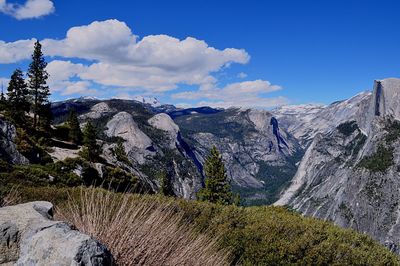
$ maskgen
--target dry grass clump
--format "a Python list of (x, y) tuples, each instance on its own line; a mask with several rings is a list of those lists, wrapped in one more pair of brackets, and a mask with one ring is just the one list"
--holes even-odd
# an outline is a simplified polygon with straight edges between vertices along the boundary
[(126, 194), (117, 194), (107, 191), (96, 189), (86, 189), (81, 191), (79, 199), (71, 197), (64, 207), (57, 209), (58, 217), (73, 224), (81, 231), (99, 240), (108, 247), (119, 265), (230, 265), (230, 253), (219, 249), (217, 243), (219, 237), (211, 239), (207, 235), (196, 233), (192, 226), (183, 222), (182, 213), (168, 203), (156, 202), (154, 199)]
[(21, 201), (21, 194), (18, 189), (18, 187), (12, 187), (10, 190), (2, 199), (0, 197), (0, 207), (2, 207), (9, 206), (17, 204)]

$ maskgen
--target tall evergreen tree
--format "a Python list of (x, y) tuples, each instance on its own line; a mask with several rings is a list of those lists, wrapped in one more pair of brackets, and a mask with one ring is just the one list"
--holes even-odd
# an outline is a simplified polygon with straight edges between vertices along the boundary
[[(47, 85), (47, 80), (49, 76), (45, 68), (46, 68), (47, 64), (44, 58), (42, 51), (42, 47), (39, 41), (36, 41), (34, 47), (34, 51), (32, 55), (32, 61), (29, 67), (28, 73), (29, 81), (29, 87), (32, 100), (33, 121), (33, 125), (34, 129), (37, 129), (41, 117), (47, 120), (46, 115), (47, 109), (42, 107), (49, 103), (48, 97), (50, 96), (49, 88)], [(46, 123), (51, 121), (42, 121)], [(45, 127), (50, 125), (44, 125)]]
[(82, 133), (76, 111), (73, 109), (71, 109), (69, 113), (69, 118), (68, 116), (67, 124), (69, 128), (69, 140), (76, 144), (80, 144), (82, 140)]
[(160, 189), (159, 191), (162, 195), (167, 196), (175, 196), (175, 194), (172, 187), (170, 177), (166, 171), (162, 171), (159, 173)]
[(97, 133), (95, 128), (91, 122), (89, 120), (85, 126), (83, 132), (83, 143), (84, 147), (82, 155), (91, 162), (93, 162), (97, 160), (100, 154), (100, 148), (96, 141), (97, 137)]
[(25, 82), (23, 73), (20, 69), (16, 69), (13, 73), (11, 77), (7, 91), (7, 97), (8, 95), (7, 103), (8, 101), (7, 107), (7, 111), (8, 115), (13, 121), (19, 125), (24, 125), (26, 118), (26, 113), (28, 113), (30, 108), (29, 97), (29, 91), (26, 82)]
[(222, 160), (221, 156), (219, 152), (215, 146), (213, 146), (208, 157), (205, 162), (204, 167), (206, 179), (205, 180), (205, 187), (199, 191), (198, 196), (199, 200), (208, 201), (215, 203), (226, 205), (233, 204), (234, 200), (230, 185), (227, 178), (225, 166)]
[(1, 85), (0, 105), (0, 112), (4, 111), (6, 110), (6, 106), (7, 104), (6, 99), (4, 93), (3, 82)]

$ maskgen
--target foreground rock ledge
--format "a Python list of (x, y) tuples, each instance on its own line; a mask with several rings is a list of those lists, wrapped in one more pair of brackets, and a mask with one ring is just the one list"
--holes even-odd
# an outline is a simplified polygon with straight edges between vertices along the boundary
[(53, 220), (53, 205), (48, 202), (33, 202), (29, 203), (0, 208), (0, 265), (55, 265), (59, 266), (70, 265), (113, 265), (113, 258), (111, 254), (104, 245), (84, 234), (72, 229), (67, 223)]

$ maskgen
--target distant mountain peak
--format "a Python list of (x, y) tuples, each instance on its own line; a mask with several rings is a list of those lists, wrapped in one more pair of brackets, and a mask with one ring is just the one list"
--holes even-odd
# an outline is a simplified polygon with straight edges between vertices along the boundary
[(155, 97), (143, 96), (137, 96), (132, 99), (134, 100), (144, 104), (148, 104), (154, 107), (158, 107), (162, 105), (160, 101)]

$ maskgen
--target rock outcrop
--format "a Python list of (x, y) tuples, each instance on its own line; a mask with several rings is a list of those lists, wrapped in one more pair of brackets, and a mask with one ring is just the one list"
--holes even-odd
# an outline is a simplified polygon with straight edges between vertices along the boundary
[(124, 145), (126, 151), (137, 161), (141, 163), (144, 162), (144, 157), (152, 153), (154, 151), (151, 149), (152, 145), (152, 141), (145, 133), (141, 131), (137, 123), (133, 119), (132, 115), (126, 112), (119, 112), (118, 114), (114, 115), (112, 119), (107, 123), (105, 132), (107, 136), (112, 137), (120, 137), (125, 140)]
[(53, 220), (53, 207), (51, 203), (47, 202), (32, 202), (29, 203), (0, 208), (0, 265), (47, 265), (51, 266), (90, 265), (114, 265), (114, 261), (111, 254), (104, 245), (90, 237), (77, 231), (72, 229), (69, 225), (63, 222)]
[(269, 111), (233, 108), (213, 113), (192, 113), (176, 118), (175, 121), (181, 129), (183, 135), (193, 147), (194, 153), (202, 164), (209, 153), (209, 148), (215, 145), (222, 154), (227, 169), (227, 173), (236, 191), (240, 192), (243, 199), (247, 200), (247, 204), (269, 203), (278, 196), (280, 191), (294, 175), (297, 168), (296, 164), (302, 154), (302, 149), (296, 140), (280, 126), (278, 122)]
[(329, 105), (315, 105), (311, 104), (303, 105), (285, 106), (272, 110), (272, 114), (280, 121), (280, 125), (284, 128), (298, 140), (303, 147), (307, 147), (318, 133), (326, 133), (330, 131), (340, 124), (347, 121), (356, 120), (367, 112), (363, 107), (367, 107), (373, 95), (369, 92), (363, 92), (347, 100), (335, 102)]
[(14, 142), (17, 135), (16, 128), (11, 124), (5, 120), (0, 115), (0, 158), (1, 158), (9, 163), (16, 164), (25, 164), (29, 163), (28, 159), (23, 156), (17, 149), (17, 147)]
[(358, 105), (359, 110), (354, 113), (360, 114), (352, 120), (338, 125), (328, 132), (316, 135), (301, 161), (299, 169), (290, 186), (276, 203), (276, 205), (288, 205), (306, 215), (332, 221), (340, 226), (352, 228), (361, 232), (367, 233), (387, 246), (393, 251), (400, 253), (400, 145), (400, 79), (388, 79), (375, 82), (373, 93), (368, 102)]

